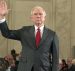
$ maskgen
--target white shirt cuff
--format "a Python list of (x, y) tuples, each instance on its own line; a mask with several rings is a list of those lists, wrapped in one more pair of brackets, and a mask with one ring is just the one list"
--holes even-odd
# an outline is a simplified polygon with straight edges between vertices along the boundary
[(3, 18), (5, 19), (0, 20), (0, 23), (6, 22), (4, 21), (7, 19)]

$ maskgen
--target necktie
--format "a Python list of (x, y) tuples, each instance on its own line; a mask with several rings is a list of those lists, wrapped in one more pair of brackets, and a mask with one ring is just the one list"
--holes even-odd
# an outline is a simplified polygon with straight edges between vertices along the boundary
[(36, 35), (36, 45), (38, 49), (39, 42), (40, 44), (41, 36), (40, 29), (38, 27)]

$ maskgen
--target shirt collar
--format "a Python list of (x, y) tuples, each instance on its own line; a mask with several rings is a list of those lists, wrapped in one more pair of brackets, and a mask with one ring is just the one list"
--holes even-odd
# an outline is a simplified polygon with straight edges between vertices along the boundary
[[(44, 25), (43, 25), (39, 28), (41, 32), (42, 30), (43, 32)], [(38, 28), (35, 24), (34, 26), (36, 31), (37, 31)]]

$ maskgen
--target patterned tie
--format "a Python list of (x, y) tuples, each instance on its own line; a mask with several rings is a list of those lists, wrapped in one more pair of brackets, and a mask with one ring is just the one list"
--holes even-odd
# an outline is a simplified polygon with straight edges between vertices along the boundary
[(40, 29), (38, 27), (36, 35), (36, 45), (38, 49), (39, 42), (40, 44), (41, 36)]

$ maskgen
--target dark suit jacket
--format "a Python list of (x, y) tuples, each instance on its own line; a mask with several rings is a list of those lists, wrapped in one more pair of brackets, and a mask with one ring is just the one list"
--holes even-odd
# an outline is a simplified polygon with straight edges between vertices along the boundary
[(0, 28), (3, 36), (7, 38), (18, 40), (21, 42), (22, 46), (22, 51), (20, 60), (18, 68), (18, 71), (31, 71), (32, 66), (34, 70), (35, 71), (58, 71), (58, 59), (59, 59), (58, 54), (59, 50), (58, 52), (58, 41), (56, 33), (49, 29), (45, 27), (44, 28), (43, 35), (40, 43), (38, 47), (39, 48), (36, 48), (35, 41), (35, 36), (34, 32), (35, 30), (34, 26), (26, 26), (21, 29), (17, 30), (9, 30), (7, 26), (6, 22), (2, 22), (4, 23), (0, 24)]
[(73, 63), (72, 65), (69, 69), (68, 67), (68, 71), (75, 71), (75, 65)]

